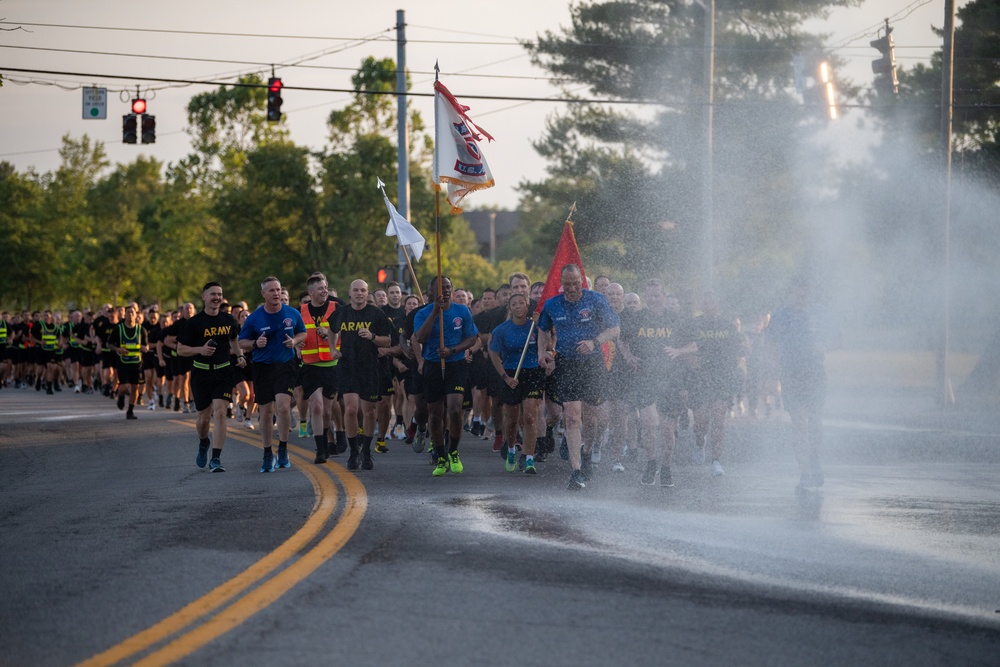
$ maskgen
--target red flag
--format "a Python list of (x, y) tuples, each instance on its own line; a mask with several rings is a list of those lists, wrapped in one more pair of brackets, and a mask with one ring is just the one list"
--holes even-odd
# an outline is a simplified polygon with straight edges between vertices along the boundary
[(582, 261), (573, 230), (573, 222), (566, 220), (547, 278), (543, 292), (535, 311), (540, 313), (546, 300), (560, 293), (561, 285), (561, 272), (563, 267), (568, 264), (574, 264), (579, 267), (583, 278), (583, 284), (585, 288), (587, 284)]

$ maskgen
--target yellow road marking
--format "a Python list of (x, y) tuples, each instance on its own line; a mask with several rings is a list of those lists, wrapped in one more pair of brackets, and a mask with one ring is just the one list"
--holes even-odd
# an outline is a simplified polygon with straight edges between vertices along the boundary
[(347, 473), (340, 465), (335, 465), (333, 472), (345, 487), (346, 505), (339, 521), (319, 543), (294, 563), (204, 623), (134, 664), (149, 667), (169, 664), (185, 657), (244, 622), (252, 616), (271, 604), (312, 573), (344, 546), (357, 529), (367, 509), (367, 496), (363, 486), (354, 475)]
[[(297, 466), (310, 479), (316, 495), (316, 501), (310, 516), (303, 527), (277, 548), (245, 571), (160, 622), (80, 664), (82, 666), (112, 665), (148, 648), (174, 634), (224, 605), (258, 581), (266, 577), (295, 555), (316, 536), (335, 510), (337, 502), (337, 489), (332, 479), (310, 466)], [(229, 611), (242, 608), (245, 600), (253, 597), (255, 604), (251, 613), (244, 615), (244, 620), (272, 602), (339, 550), (356, 530), (367, 508), (367, 497), (363, 486), (351, 475), (345, 475), (339, 465), (336, 472), (349, 495), (345, 511), (331, 532), (293, 566), (230, 607)], [(149, 661), (173, 647), (188, 647), (185, 652), (166, 661), (170, 662), (190, 653), (232, 628), (234, 624), (209, 637), (196, 629), (180, 637), (144, 660)], [(288, 580), (287, 572), (305, 562), (312, 566), (281, 591), (271, 582)], [(230, 433), (229, 437), (248, 444), (259, 446), (257, 442), (237, 433)], [(267, 604), (260, 605), (260, 589), (267, 589), (273, 596)], [(320, 553), (327, 553), (322, 559), (313, 563)], [(300, 456), (305, 450), (292, 447)], [(194, 643), (188, 637), (197, 637)], [(153, 662), (147, 664), (166, 664)]]

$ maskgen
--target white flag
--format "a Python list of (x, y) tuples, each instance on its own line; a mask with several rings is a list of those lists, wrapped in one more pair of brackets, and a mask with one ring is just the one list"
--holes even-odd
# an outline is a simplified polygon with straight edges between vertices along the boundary
[(413, 256), (416, 260), (420, 259), (426, 243), (424, 238), (415, 227), (404, 218), (391, 203), (383, 190), (383, 195), (390, 219), (385, 232), (386, 236), (398, 236), (398, 244), (405, 246), (409, 246)]
[(488, 140), (493, 140), (491, 135), (474, 124), (465, 113), (469, 108), (459, 103), (442, 83), (435, 81), (435, 141), (433, 181), (437, 184), (447, 184), (447, 197), (454, 213), (461, 213), (459, 205), (464, 197), (473, 191), (494, 187), (495, 181), (479, 145), (484, 135)]

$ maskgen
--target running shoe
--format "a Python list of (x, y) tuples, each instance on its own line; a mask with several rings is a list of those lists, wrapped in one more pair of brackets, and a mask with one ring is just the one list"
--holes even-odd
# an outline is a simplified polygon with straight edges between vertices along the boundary
[(565, 435), (561, 440), (559, 451), (560, 458), (563, 460), (568, 460), (568, 444)]
[(669, 488), (674, 486), (672, 478), (670, 468), (667, 466), (665, 466), (660, 469), (660, 488)]
[(706, 461), (704, 447), (702, 447), (694, 452), (692, 459), (695, 465), (704, 465)]
[(244, 422), (244, 427), (248, 430), (254, 430), (254, 427), (252, 422), (248, 417)]
[(657, 471), (657, 465), (654, 459), (646, 462), (645, 468), (640, 480), (641, 484), (647, 486), (651, 486), (654, 484)]
[(152, 411), (155, 410), (155, 403), (153, 399), (149, 399), (148, 404), (148, 410)]
[(617, 462), (612, 465), (612, 471), (615, 472), (624, 472), (625, 468), (622, 463), (618, 462)]
[(586, 487), (585, 479), (579, 470), (574, 470), (569, 478), (568, 490), (580, 490)]
[(374, 448), (377, 453), (388, 453), (389, 449), (385, 440), (377, 440)]
[(370, 450), (362, 451), (361, 469), (366, 470), (371, 470), (375, 467), (371, 456)]
[(298, 438), (304, 438), (309, 437), (308, 430), (306, 422), (300, 422), (298, 426)]
[(524, 473), (531, 475), (536, 475), (537, 471), (533, 459), (526, 459), (524, 466)]
[(724, 476), (725, 472), (723, 468), (718, 460), (713, 460), (711, 466), (711, 473), (713, 477)]
[(346, 435), (346, 431), (337, 431), (335, 437), (335, 445), (334, 450), (337, 455), (341, 454), (347, 451), (349, 447), (349, 443)]
[(219, 457), (213, 457), (209, 463), (209, 468), (210, 472), (214, 473), (218, 473), (225, 472), (225, 469), (222, 465)]
[(271, 473), (275, 471), (275, 462), (273, 454), (263, 454), (263, 461), (262, 465), (260, 469), (260, 473)]
[(448, 460), (451, 474), (459, 474), (464, 471), (464, 467), (460, 459), (458, 451), (448, 453)]
[(436, 462), (436, 466), (432, 472), (432, 476), (442, 476), (446, 474), (450, 468), (449, 464), (448, 459), (443, 457), (439, 457)]
[(117, 406), (119, 410), (120, 410), (124, 409), (125, 405), (125, 397), (123, 394), (118, 396), (117, 401)]
[(406, 444), (412, 445), (414, 439), (416, 435), (417, 428), (415, 423), (411, 422), (411, 424), (406, 428), (405, 433), (405, 440)]
[(207, 465), (208, 459), (209, 444), (203, 445), (199, 443), (198, 452), (196, 458), (196, 464), (199, 468), (203, 468)]
[(133, 411), (129, 410), (126, 415), (126, 419), (129, 420), (136, 420), (138, 419), (136, 415), (135, 415)]
[(505, 468), (507, 472), (514, 472), (517, 466), (517, 457), (516, 448), (508, 448), (506, 456), (505, 464)]
[(494, 452), (501, 452), (501, 450), (504, 445), (504, 438), (502, 432), (497, 432), (494, 437), (492, 448)]
[(352, 448), (351, 452), (348, 459), (347, 466), (347, 470), (357, 470), (359, 466), (359, 462), (360, 450)]
[(415, 453), (419, 453), (423, 451), (426, 437), (426, 431), (416, 431), (415, 436), (411, 444), (412, 448)]
[(283, 448), (279, 447), (277, 453), (277, 462), (276, 464), (277, 468), (290, 468), (291, 466), (289, 459), (287, 448)]
[(583, 476), (585, 481), (590, 481), (594, 474), (594, 467), (591, 460), (587, 457), (581, 454), (581, 466), (580, 471)]

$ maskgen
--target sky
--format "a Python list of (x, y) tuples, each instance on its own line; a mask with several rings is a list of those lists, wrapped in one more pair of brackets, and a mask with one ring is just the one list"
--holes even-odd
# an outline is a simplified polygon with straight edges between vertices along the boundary
[[(185, 0), (129, 2), (117, 0), (0, 0), (0, 69), (5, 79), (0, 95), (0, 158), (21, 170), (51, 171), (58, 167), (61, 136), (87, 136), (104, 143), (111, 163), (128, 162), (145, 153), (169, 164), (190, 152), (185, 109), (190, 97), (220, 85), (181, 85), (139, 80), (140, 76), (221, 82), (241, 73), (259, 71), (266, 77), (272, 63), (286, 86), (349, 89), (351, 75), (366, 56), (396, 58), (396, 11), (405, 10), (408, 64), (414, 92), (432, 92), (434, 62), (440, 62), (442, 82), (471, 109), (470, 116), (497, 139), (483, 149), (497, 182), (496, 188), (471, 195), (467, 205), (512, 208), (518, 203), (517, 184), (544, 178), (546, 165), (531, 146), (543, 135), (546, 119), (564, 107), (562, 103), (462, 99), (464, 95), (560, 97), (562, 93), (517, 43), (569, 23), (569, 4), (560, 0), (522, 0), (469, 4), (439, 1), (367, 0), (362, 3), (325, 0), (292, 0), (284, 3), (253, 0)], [(884, 17), (894, 17), (897, 64), (906, 67), (928, 59), (940, 42), (930, 30), (943, 24), (944, 0), (867, 0), (858, 7), (838, 9), (826, 20), (809, 23), (810, 30), (829, 34), (828, 42), (847, 66), (836, 74), (863, 85), (871, 84), (870, 62), (878, 53), (868, 45)], [(319, 151), (326, 145), (328, 113), (349, 103), (350, 93), (285, 90), (283, 110), (292, 141)], [(157, 120), (157, 139), (154, 145), (124, 145), (121, 140), (121, 116), (127, 112), (137, 87)], [(839, 147), (841, 160), (859, 159), (874, 137), (859, 122), (860, 112), (849, 112), (826, 130), (830, 144)], [(82, 87), (108, 87), (107, 120), (83, 120)], [(432, 100), (410, 97), (411, 104), (432, 125)], [(7, 67), (46, 70), (65, 74), (11, 72)]]

